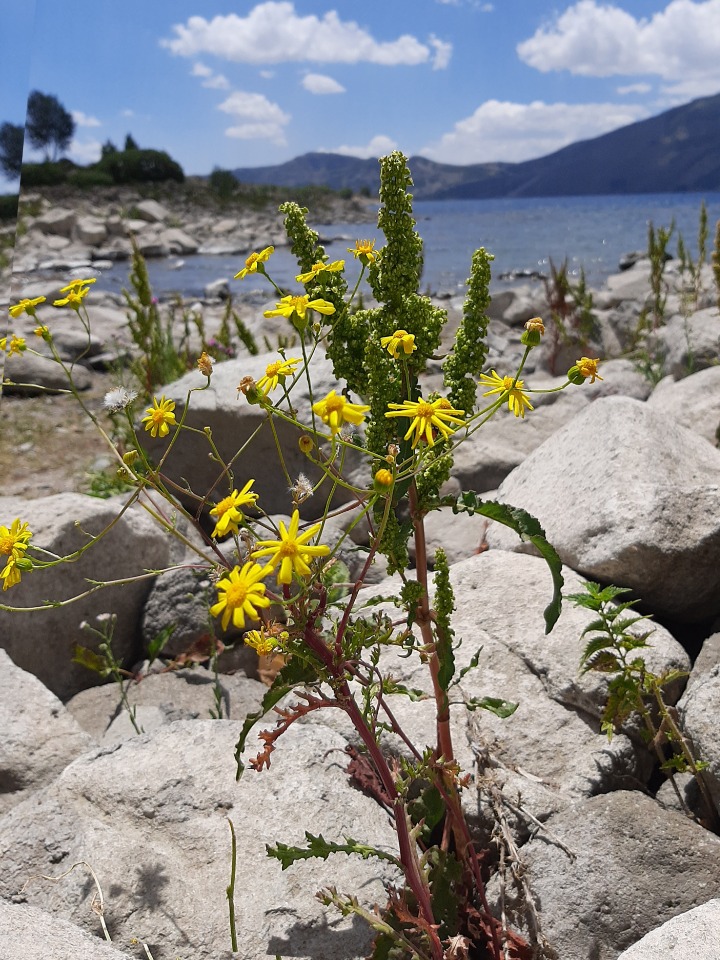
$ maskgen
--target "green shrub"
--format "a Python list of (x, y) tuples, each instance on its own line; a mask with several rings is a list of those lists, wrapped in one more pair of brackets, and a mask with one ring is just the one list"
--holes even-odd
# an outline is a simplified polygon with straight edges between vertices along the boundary
[(0, 221), (11, 220), (17, 218), (18, 204), (19, 198), (18, 194), (5, 194), (0, 196)]
[(65, 183), (70, 172), (76, 169), (74, 163), (66, 160), (57, 162), (29, 163), (23, 164), (21, 177), (23, 189), (28, 187), (49, 186), (55, 186)]
[(180, 183), (184, 182), (184, 174), (182, 168), (165, 151), (147, 150), (128, 150), (126, 151), (107, 154), (94, 166), (94, 170), (103, 172), (110, 176), (115, 183), (154, 182), (173, 180)]
[(80, 169), (70, 174), (67, 179), (67, 183), (75, 187), (83, 189), (98, 187), (112, 186), (114, 181), (111, 175), (104, 171), (92, 168), (87, 169)]

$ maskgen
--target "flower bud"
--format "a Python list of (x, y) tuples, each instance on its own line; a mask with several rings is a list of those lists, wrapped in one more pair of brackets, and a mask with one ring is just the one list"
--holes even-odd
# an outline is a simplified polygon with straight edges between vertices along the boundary
[(536, 317), (529, 320), (525, 323), (525, 331), (521, 336), (521, 343), (527, 346), (532, 347), (537, 346), (540, 342), (542, 337), (545, 332), (545, 327), (541, 318)]
[(310, 436), (306, 434), (304, 434), (299, 437), (298, 444), (300, 450), (304, 455), (309, 456), (312, 452), (314, 448), (314, 442)]
[(387, 492), (392, 487), (394, 480), (392, 472), (384, 468), (380, 468), (376, 473), (374, 477), (374, 486), (377, 492)]

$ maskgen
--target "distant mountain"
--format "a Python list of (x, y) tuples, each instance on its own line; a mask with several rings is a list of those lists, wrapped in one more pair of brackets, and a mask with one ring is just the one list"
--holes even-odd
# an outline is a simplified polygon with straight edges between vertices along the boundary
[[(411, 157), (409, 163), (415, 185), (413, 192), (416, 199), (480, 198), (514, 196), (553, 196), (720, 191), (720, 98), (719, 94), (697, 100), (590, 140), (580, 141), (544, 157), (520, 163), (486, 163), (463, 166), (439, 164), (422, 157)], [(232, 173), (242, 182), (287, 186), (322, 185), (338, 190), (348, 188), (356, 192), (364, 188), (376, 194), (379, 187), (377, 159), (364, 160), (331, 153), (309, 153), (277, 166), (235, 169)]]

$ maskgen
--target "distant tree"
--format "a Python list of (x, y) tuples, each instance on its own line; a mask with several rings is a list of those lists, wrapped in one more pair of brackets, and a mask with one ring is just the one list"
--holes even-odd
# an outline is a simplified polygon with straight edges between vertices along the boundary
[(113, 142), (109, 139), (102, 145), (101, 152), (101, 157), (109, 156), (118, 152), (117, 148)]
[(157, 182), (169, 180), (184, 182), (184, 174), (182, 169), (165, 151), (145, 150), (126, 150), (103, 156), (93, 168), (108, 173), (115, 183), (150, 182)]
[(134, 139), (131, 134), (128, 133), (125, 140), (124, 151), (134, 150), (138, 150), (140, 149), (138, 145)]
[(28, 98), (26, 129), (29, 140), (34, 147), (45, 151), (45, 160), (57, 160), (58, 156), (63, 154), (69, 145), (75, 130), (75, 123), (71, 115), (55, 96), (33, 91)]
[(22, 126), (5, 122), (0, 127), (0, 168), (8, 179), (17, 179), (21, 174), (24, 137), (24, 130)]
[(215, 167), (212, 171), (209, 178), (209, 184), (211, 191), (217, 195), (220, 199), (226, 200), (230, 198), (237, 189), (238, 185), (237, 180), (231, 171)]

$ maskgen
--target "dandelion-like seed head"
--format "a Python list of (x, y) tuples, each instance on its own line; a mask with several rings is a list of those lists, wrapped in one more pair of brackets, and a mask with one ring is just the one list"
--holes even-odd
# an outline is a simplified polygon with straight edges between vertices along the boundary
[(137, 392), (123, 387), (118, 387), (106, 393), (103, 402), (103, 406), (110, 412), (118, 412), (130, 406), (137, 397)]

